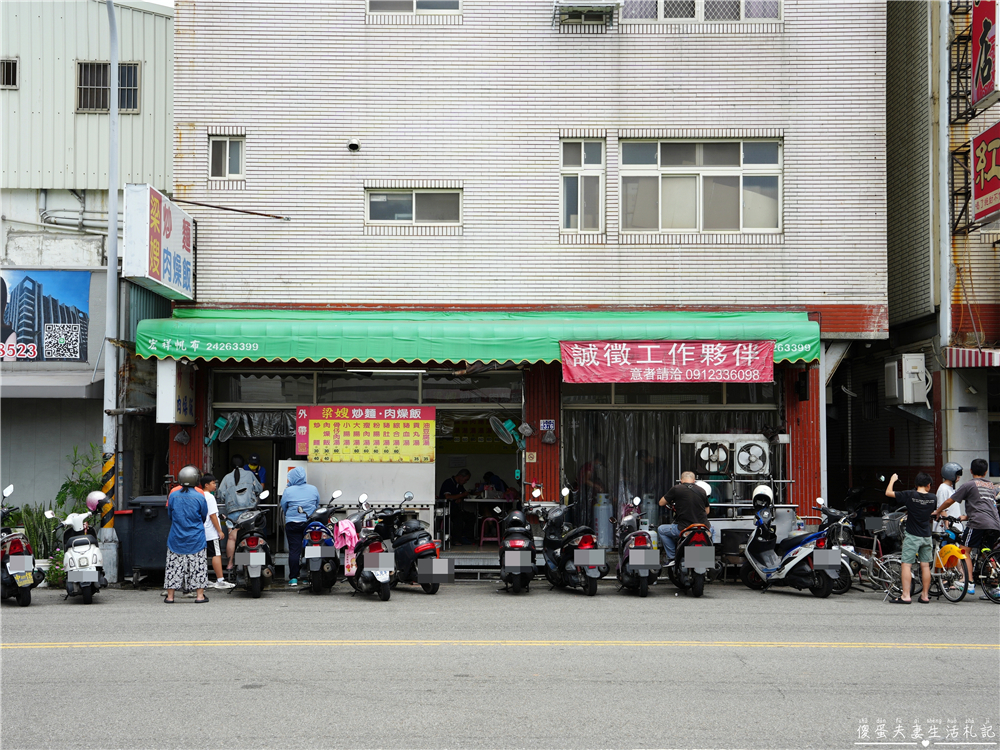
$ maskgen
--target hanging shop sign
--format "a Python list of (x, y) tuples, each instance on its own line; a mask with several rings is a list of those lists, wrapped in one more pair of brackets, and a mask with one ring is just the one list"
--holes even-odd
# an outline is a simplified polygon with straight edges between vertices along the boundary
[(581, 383), (672, 382), (676, 383), (731, 382), (773, 382), (775, 341), (587, 341), (583, 342), (560, 342), (564, 383)]
[(1000, 214), (1000, 163), (998, 163), (998, 151), (1000, 151), (1000, 122), (973, 138), (972, 144), (973, 200), (973, 217), (975, 222), (986, 222)]
[(402, 463), (433, 463), (435, 459), (435, 433), (436, 411), (434, 407), (354, 406), (301, 406), (296, 409), (296, 454), (306, 456), (313, 462)]
[(155, 189), (146, 184), (127, 184), (125, 188), (123, 276), (137, 284), (151, 290), (164, 297), (177, 300), (194, 298), (194, 258), (193, 254), (194, 232), (194, 219)]
[(982, 110), (992, 105), (1000, 96), (1000, 90), (997, 85), (996, 26), (996, 0), (973, 0), (971, 34), (972, 79), (970, 103), (973, 108)]
[(196, 423), (195, 412), (195, 367), (182, 364), (173, 359), (157, 360), (156, 377), (156, 423), (192, 425)]

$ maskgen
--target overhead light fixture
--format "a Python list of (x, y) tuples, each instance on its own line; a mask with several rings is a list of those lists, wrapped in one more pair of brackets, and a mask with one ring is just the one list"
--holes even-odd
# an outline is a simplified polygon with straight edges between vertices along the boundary
[(968, 393), (972, 395), (977, 395), (978, 391), (974, 386), (970, 385), (966, 389)]
[(425, 374), (427, 371), (423, 369), (348, 369), (345, 371), (352, 373), (379, 374)]

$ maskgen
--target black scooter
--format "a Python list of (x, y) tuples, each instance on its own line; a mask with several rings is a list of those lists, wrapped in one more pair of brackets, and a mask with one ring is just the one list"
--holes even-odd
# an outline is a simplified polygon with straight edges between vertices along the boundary
[(671, 580), (677, 588), (690, 592), (695, 598), (703, 596), (706, 579), (713, 580), (716, 574), (714, 544), (710, 527), (703, 524), (692, 524), (681, 531), (676, 547), (675, 564), (668, 569)]
[[(255, 508), (243, 511), (234, 517), (230, 517), (220, 514), (226, 528), (237, 528), (234, 575), (236, 586), (244, 586), (253, 598), (260, 598), (265, 584), (269, 584), (273, 578), (274, 570), (273, 559), (265, 537), (266, 519), (265, 510)], [(270, 494), (266, 490), (259, 495), (259, 500), (265, 500)]]
[[(574, 527), (568, 523), (567, 512), (575, 503), (548, 508), (544, 515), (543, 545), (546, 577), (553, 586), (561, 588), (569, 587), (582, 589), (588, 597), (597, 594), (597, 580), (608, 573), (609, 567), (605, 562), (603, 549), (597, 548), (597, 534), (592, 528), (585, 526)], [(569, 488), (564, 488), (562, 492), (563, 499), (569, 495)], [(539, 491), (535, 490), (533, 494), (538, 497)]]
[(395, 566), (390, 581), (390, 587), (394, 588), (401, 582), (413, 585), (420, 585), (424, 592), (432, 595), (437, 593), (440, 587), (440, 583), (420, 583), (418, 570), (420, 561), (424, 559), (435, 559), (439, 557), (438, 548), (424, 523), (417, 519), (403, 520), (403, 504), (413, 501), (413, 492), (405, 492), (402, 504), (386, 518), (392, 538)]
[[(503, 520), (501, 540), (499, 550), (500, 579), (504, 584), (504, 590), (511, 590), (516, 594), (523, 590), (527, 592), (531, 582), (537, 572), (536, 559), (536, 551), (533, 533), (523, 511), (513, 508)], [(502, 510), (497, 506), (494, 510), (499, 514)]]
[(344, 569), (349, 583), (356, 592), (368, 594), (377, 592), (381, 601), (387, 601), (391, 596), (390, 580), (392, 568), (365, 569), (365, 554), (376, 554), (382, 556), (386, 551), (384, 541), (389, 538), (390, 533), (386, 521), (391, 514), (391, 509), (385, 509), (380, 512), (374, 528), (366, 527), (365, 522), (375, 513), (367, 502), (368, 494), (362, 494), (359, 498), (359, 511), (348, 516), (359, 536), (358, 541), (350, 553), (344, 552)]
[(637, 510), (642, 502), (638, 496), (632, 500), (633, 511), (624, 516), (619, 523), (613, 516), (610, 522), (617, 527), (619, 560), (615, 576), (621, 584), (621, 589), (637, 590), (640, 597), (647, 597), (649, 585), (655, 583), (661, 571), (658, 551), (653, 548), (651, 535), (649, 531), (639, 529), (640, 516), (645, 515)]
[[(35, 567), (32, 548), (24, 533), (16, 532), (5, 526), (9, 516), (18, 511), (19, 507), (9, 508), (3, 505), (0, 523), (4, 526), (0, 531), (0, 548), (2, 548), (2, 562), (0, 562), (0, 600), (15, 596), (19, 606), (25, 607), (31, 604), (31, 590), (44, 580), (44, 573)], [(8, 498), (13, 492), (13, 485), (9, 485), (3, 492), (3, 499)]]

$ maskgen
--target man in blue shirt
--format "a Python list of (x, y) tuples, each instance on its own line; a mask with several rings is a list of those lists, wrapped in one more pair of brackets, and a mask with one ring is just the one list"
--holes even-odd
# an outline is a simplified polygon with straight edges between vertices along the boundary
[(171, 524), (167, 539), (167, 551), (164, 586), (167, 591), (165, 603), (174, 603), (175, 589), (196, 590), (196, 603), (208, 602), (204, 590), (207, 584), (206, 550), (204, 525), (208, 515), (208, 506), (202, 490), (198, 486), (201, 476), (199, 470), (192, 466), (185, 466), (178, 474), (179, 486), (174, 488), (168, 496), (167, 509)]
[(261, 462), (259, 454), (255, 453), (251, 453), (249, 456), (248, 463), (243, 467), (254, 474), (262, 487), (266, 487), (266, 479), (267, 473)]

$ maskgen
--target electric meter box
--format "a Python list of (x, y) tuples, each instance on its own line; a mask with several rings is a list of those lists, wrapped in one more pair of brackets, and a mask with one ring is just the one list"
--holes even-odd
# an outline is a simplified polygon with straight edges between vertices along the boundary
[(924, 355), (920, 352), (895, 356), (885, 361), (885, 396), (887, 405), (914, 404), (920, 404), (925, 403), (929, 387)]

